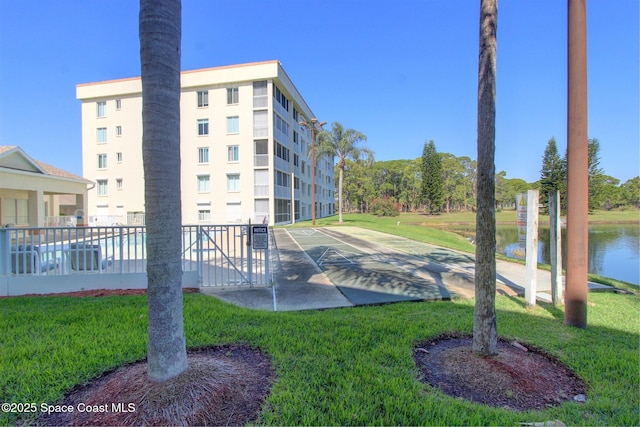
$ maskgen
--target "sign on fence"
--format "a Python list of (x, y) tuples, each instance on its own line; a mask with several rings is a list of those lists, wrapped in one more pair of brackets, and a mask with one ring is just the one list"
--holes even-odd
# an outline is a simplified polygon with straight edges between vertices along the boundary
[(258, 226), (254, 225), (252, 228), (252, 245), (253, 249), (268, 249), (268, 226), (262, 225)]

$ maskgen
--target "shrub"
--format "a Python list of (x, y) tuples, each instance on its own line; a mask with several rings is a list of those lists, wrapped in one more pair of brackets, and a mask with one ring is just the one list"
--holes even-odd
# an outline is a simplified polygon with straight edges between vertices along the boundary
[(378, 198), (373, 200), (370, 206), (371, 213), (377, 216), (397, 216), (400, 214), (398, 204), (391, 199), (387, 198)]

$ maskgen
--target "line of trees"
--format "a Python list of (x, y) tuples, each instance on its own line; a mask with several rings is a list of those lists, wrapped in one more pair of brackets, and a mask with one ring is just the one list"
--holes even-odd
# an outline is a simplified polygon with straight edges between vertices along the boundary
[[(399, 211), (406, 212), (424, 211), (434, 214), (442, 212), (465, 211), (476, 211), (476, 201), (477, 162), (467, 156), (457, 157), (453, 154), (437, 152), (434, 141), (425, 142), (423, 157), (410, 160), (400, 160), (378, 161), (372, 165), (361, 161), (346, 160), (344, 165), (343, 200), (345, 211), (370, 212), (372, 203), (381, 200), (389, 200), (397, 205)], [(516, 193), (532, 187), (521, 179), (507, 179), (506, 172), (502, 171), (496, 174), (496, 204), (497, 209), (513, 207)]]
[[(382, 200), (394, 205), (399, 212), (428, 212), (435, 215), (441, 212), (476, 211), (477, 162), (469, 157), (437, 152), (434, 141), (424, 142), (422, 157), (409, 160), (369, 161), (345, 159), (343, 163), (343, 204), (345, 212), (372, 212), (372, 206), (380, 206)], [(495, 173), (495, 203), (498, 210), (515, 208), (515, 195), (530, 189), (540, 189), (541, 201), (546, 207), (548, 190), (556, 189), (560, 191), (564, 209), (566, 206), (566, 156), (560, 157), (555, 139), (551, 138), (543, 154), (540, 180), (532, 183), (519, 178), (508, 178), (505, 170)], [(640, 176), (620, 184), (620, 180), (605, 174), (599, 164), (600, 145), (598, 139), (589, 139), (589, 206), (591, 210), (630, 207), (640, 207)]]
[[(640, 207), (640, 177), (635, 177), (621, 184), (619, 179), (606, 175), (600, 165), (600, 144), (598, 138), (588, 139), (589, 211), (600, 209), (609, 210), (627, 206)], [(541, 199), (546, 206), (548, 199), (548, 192), (555, 189), (560, 192), (563, 210), (566, 210), (567, 176), (567, 152), (562, 159), (558, 151), (555, 138), (551, 138), (548, 142), (543, 155), (540, 180), (532, 186), (540, 189)]]

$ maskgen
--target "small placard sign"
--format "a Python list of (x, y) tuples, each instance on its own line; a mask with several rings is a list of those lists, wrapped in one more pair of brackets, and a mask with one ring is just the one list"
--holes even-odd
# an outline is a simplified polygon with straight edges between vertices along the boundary
[(268, 226), (261, 225), (259, 226), (252, 226), (252, 245), (253, 249), (268, 249)]

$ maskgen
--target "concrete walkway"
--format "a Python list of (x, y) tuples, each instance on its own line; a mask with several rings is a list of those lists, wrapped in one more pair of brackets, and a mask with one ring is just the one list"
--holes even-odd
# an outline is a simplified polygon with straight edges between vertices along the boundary
[(229, 287), (221, 288), (211, 287), (202, 289), (203, 293), (215, 296), (225, 301), (241, 306), (256, 309), (275, 311), (284, 311), (349, 307), (353, 305), (328, 278), (317, 265), (299, 246), (285, 229), (274, 229), (270, 241), (270, 249), (275, 282), (273, 287)]
[[(380, 274), (380, 264), (361, 265), (355, 274), (343, 274), (349, 267), (336, 272), (336, 266), (321, 264), (322, 268), (308, 255), (309, 247), (304, 248), (291, 236), (306, 234), (297, 229), (272, 229), (270, 245), (274, 283), (274, 287), (219, 287), (203, 288), (202, 292), (240, 306), (271, 311), (283, 311), (333, 308), (411, 300), (431, 300), (457, 298), (472, 298), (474, 294), (474, 263), (472, 255), (417, 242), (401, 237), (355, 227), (343, 226), (320, 228), (318, 240), (324, 236), (337, 241), (362, 255), (388, 257), (387, 267), (393, 264), (405, 269), (404, 286), (385, 287), (388, 275)], [(524, 265), (497, 260), (497, 293), (523, 296), (526, 273)], [(543, 301), (550, 300), (551, 272), (537, 269), (537, 298)], [(430, 297), (423, 282), (430, 278), (438, 288), (437, 297)], [(589, 283), (589, 291), (612, 289), (607, 286)], [(362, 280), (371, 270), (371, 276), (382, 282), (376, 285), (375, 280)], [(407, 274), (416, 285), (411, 289), (411, 283), (406, 287)]]

